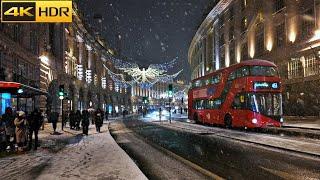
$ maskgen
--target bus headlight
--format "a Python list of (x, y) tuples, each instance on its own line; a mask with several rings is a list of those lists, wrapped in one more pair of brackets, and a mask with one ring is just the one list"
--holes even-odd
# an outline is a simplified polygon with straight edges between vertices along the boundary
[(282, 116), (280, 119), (281, 124), (282, 123), (284, 122), (284, 118)]
[(257, 124), (257, 122), (258, 122), (256, 118), (253, 118), (252, 121), (253, 124)]

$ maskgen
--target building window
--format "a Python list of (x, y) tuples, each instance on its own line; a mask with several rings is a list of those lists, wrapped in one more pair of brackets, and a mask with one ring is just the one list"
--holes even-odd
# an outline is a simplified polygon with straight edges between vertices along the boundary
[(282, 47), (285, 43), (285, 27), (284, 23), (279, 24), (276, 28), (275, 37), (276, 35), (276, 46), (278, 47)]
[(21, 33), (22, 35), (21, 29), (21, 25), (17, 24), (15, 26), (14, 24), (13, 31), (13, 40), (20, 43), (22, 39), (20, 37)]
[(243, 17), (242, 20), (241, 25), (241, 29), (242, 33), (244, 31), (246, 31), (248, 25), (248, 21), (246, 17)]
[(303, 17), (305, 17), (306, 18), (302, 18), (301, 27), (301, 37), (302, 39), (306, 39), (313, 35), (314, 26), (315, 26), (314, 16), (314, 12), (313, 8), (310, 9), (304, 12)]
[(38, 38), (36, 37), (39, 37), (35, 34), (38, 32), (32, 31), (30, 33), (30, 50), (36, 55), (40, 54), (39, 53)]
[(230, 25), (229, 32), (229, 40), (235, 39), (234, 38), (234, 26), (232, 25)]
[(292, 58), (290, 62), (288, 62), (288, 79), (292, 79), (296, 78), (301, 77), (302, 73), (301, 72), (302, 68), (302, 64), (300, 60), (300, 58)]
[(314, 55), (310, 55), (305, 58), (304, 66), (305, 64), (304, 70), (305, 68), (304, 73), (305, 71), (305, 77), (319, 74), (319, 64), (318, 64), (316, 59)]
[(234, 18), (234, 9), (232, 5), (229, 10), (229, 19), (231, 22)]
[(247, 0), (242, 0), (241, 3), (241, 9), (242, 11), (245, 10), (248, 4), (247, 5)]
[(242, 44), (241, 49), (241, 59), (244, 60), (248, 60), (248, 46), (247, 42), (246, 42)]
[(220, 46), (220, 51), (219, 56), (220, 54), (220, 60), (221, 64), (223, 64), (223, 67), (225, 63), (223, 63), (221, 62), (225, 62), (225, 46), (223, 45), (224, 46)]
[(264, 52), (264, 36), (263, 25), (261, 24), (259, 24), (256, 29), (256, 54), (259, 56), (263, 54)]
[(230, 64), (234, 64), (236, 62), (235, 59), (235, 44), (233, 40), (229, 45), (230, 52), (229, 50), (230, 54), (229, 56), (231, 57), (229, 57), (230, 61)]
[(273, 7), (273, 13), (276, 13), (281, 11), (285, 6), (284, 0), (274, 0)]

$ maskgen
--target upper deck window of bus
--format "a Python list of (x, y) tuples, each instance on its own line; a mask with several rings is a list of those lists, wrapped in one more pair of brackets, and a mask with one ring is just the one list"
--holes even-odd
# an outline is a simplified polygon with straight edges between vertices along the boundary
[(236, 70), (236, 74), (237, 78), (248, 76), (250, 74), (249, 71), (250, 73), (249, 68), (248, 66), (243, 66), (245, 67), (242, 67)]
[(236, 72), (234, 71), (230, 73), (228, 79), (228, 81), (232, 81), (232, 80), (236, 79)]
[(221, 78), (221, 74), (219, 74), (217, 75), (212, 77), (212, 82), (210, 83), (215, 84), (221, 83), (220, 82)]
[(251, 66), (250, 69), (250, 75), (253, 76), (278, 76), (278, 73), (276, 68), (271, 66)]

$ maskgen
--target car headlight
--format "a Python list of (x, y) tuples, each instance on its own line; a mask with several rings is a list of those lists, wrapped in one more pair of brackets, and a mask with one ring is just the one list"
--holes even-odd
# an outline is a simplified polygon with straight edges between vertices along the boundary
[(282, 116), (280, 119), (281, 124), (282, 123), (284, 122), (284, 118)]
[(255, 118), (253, 118), (252, 121), (253, 124), (257, 124), (258, 120)]

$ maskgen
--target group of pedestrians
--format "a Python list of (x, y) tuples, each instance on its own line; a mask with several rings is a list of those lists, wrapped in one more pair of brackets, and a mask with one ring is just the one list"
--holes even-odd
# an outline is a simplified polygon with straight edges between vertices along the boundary
[[(66, 120), (65, 118), (64, 122), (66, 126), (66, 122), (69, 121), (70, 129), (76, 130), (80, 130), (80, 126), (81, 128), (82, 126), (83, 134), (88, 135), (88, 133), (90, 122), (91, 120), (91, 124), (94, 124), (96, 128), (96, 131), (100, 133), (101, 132), (101, 128), (103, 124), (104, 116), (104, 112), (100, 109), (98, 109), (94, 112), (90, 112), (87, 110), (83, 110), (82, 112), (79, 110), (75, 111), (77, 112), (71, 111), (67, 114)], [(106, 119), (108, 119), (107, 115), (106, 114)]]
[[(28, 149), (29, 150), (33, 149), (36, 150), (38, 146), (38, 132), (43, 123), (43, 117), (42, 113), (36, 108), (31, 114), (27, 115), (25, 112), (21, 111), (14, 113), (11, 107), (7, 107), (4, 113), (0, 119), (0, 151), (9, 150), (15, 151), (17, 146), (18, 153)], [(34, 137), (34, 145), (33, 142), (33, 135)]]

